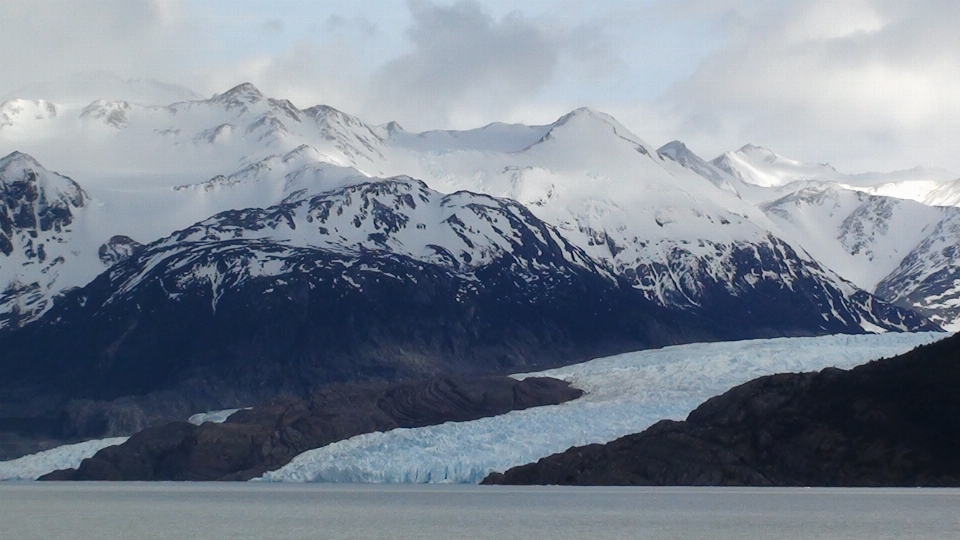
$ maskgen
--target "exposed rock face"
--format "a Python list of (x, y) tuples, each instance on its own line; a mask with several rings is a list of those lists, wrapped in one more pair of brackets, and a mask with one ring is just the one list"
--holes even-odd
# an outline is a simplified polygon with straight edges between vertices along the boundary
[(460, 378), (440, 377), (417, 383), (330, 386), (306, 399), (277, 397), (258, 409), (237, 412), (223, 424), (210, 423), (197, 426), (182, 421), (144, 430), (122, 445), (105, 449), (83, 462), (77, 470), (59, 471), (42, 478), (49, 480), (245, 480), (284, 465), (299, 453), (359, 434), (402, 427), (416, 427), (452, 421), (465, 421), (535, 406), (558, 404), (579, 397), (582, 392), (557, 379), (533, 378), (518, 381), (505, 377)]
[(895, 358), (876, 361), (849, 371), (828, 369), (819, 373), (783, 374), (756, 379), (702, 404), (684, 422), (662, 421), (643, 432), (602, 445), (578, 447), (487, 478), (483, 483), (605, 485), (946, 486), (960, 486), (960, 339), (958, 335)]
[(110, 238), (108, 242), (102, 244), (98, 250), (99, 259), (107, 266), (111, 266), (116, 263), (127, 259), (143, 246), (143, 245), (129, 237), (124, 235), (115, 235)]

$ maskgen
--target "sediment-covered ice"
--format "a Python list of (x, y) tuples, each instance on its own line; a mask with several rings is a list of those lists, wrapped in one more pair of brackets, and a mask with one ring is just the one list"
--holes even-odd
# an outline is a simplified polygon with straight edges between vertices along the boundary
[(260, 480), (304, 482), (477, 483), (489, 473), (528, 463), (577, 445), (608, 442), (622, 436), (641, 431), (660, 419), (681, 419), (704, 400), (754, 378), (773, 373), (811, 371), (829, 367), (850, 368), (871, 360), (896, 355), (946, 336), (942, 333), (890, 333), (878, 335), (843, 335), (809, 338), (787, 338), (684, 345), (617, 355), (562, 368), (517, 377), (540, 375), (564, 379), (587, 392), (583, 398), (559, 405), (534, 408), (474, 421), (366, 434), (303, 453), (282, 469), (265, 474)]
[(128, 437), (111, 438), (87, 441), (75, 444), (64, 445), (48, 450), (18, 458), (13, 460), (0, 462), (0, 481), (7, 480), (35, 480), (39, 477), (54, 471), (64, 469), (77, 468), (84, 459), (91, 457), (100, 450), (107, 447), (121, 444), (126, 441)]

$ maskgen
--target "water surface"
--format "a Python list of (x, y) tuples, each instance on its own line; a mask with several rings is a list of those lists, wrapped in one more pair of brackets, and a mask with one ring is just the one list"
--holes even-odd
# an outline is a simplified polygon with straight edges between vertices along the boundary
[(960, 490), (906, 489), (647, 488), (491, 487), (466, 485), (384, 485), (168, 483), (16, 483), (0, 483), (0, 539), (305, 539), (320, 538), (343, 539), (502, 539), (553, 540), (590, 538), (715, 539), (960, 538)]

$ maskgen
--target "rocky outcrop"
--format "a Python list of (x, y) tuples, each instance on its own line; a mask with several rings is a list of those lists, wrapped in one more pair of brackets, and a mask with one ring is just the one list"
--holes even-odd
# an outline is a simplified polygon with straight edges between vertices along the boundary
[(111, 266), (116, 263), (127, 259), (138, 251), (143, 245), (129, 237), (124, 235), (115, 235), (110, 238), (109, 241), (101, 245), (98, 250), (98, 256), (102, 263), (107, 266)]
[(579, 397), (582, 393), (565, 382), (548, 378), (530, 378), (520, 381), (505, 377), (460, 378), (444, 376), (417, 383), (331, 386), (304, 399), (289, 397), (276, 398), (255, 409), (237, 412), (222, 424), (209, 423), (198, 426), (182, 421), (144, 430), (119, 446), (103, 449), (75, 470), (58, 471), (42, 478), (47, 480), (245, 480), (283, 466), (299, 453), (360, 434), (403, 427), (418, 427), (452, 421), (466, 421), (536, 406), (557, 404)]
[(783, 374), (756, 379), (702, 404), (682, 422), (661, 421), (642, 433), (624, 437), (608, 444), (579, 447), (488, 477), (483, 483), (494, 484), (835, 486), (960, 486), (960, 336), (955, 336), (892, 359), (879, 360), (849, 371), (827, 369), (819, 373)]

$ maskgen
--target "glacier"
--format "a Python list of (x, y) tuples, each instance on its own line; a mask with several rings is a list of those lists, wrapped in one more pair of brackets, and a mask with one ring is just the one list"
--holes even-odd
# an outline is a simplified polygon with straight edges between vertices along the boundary
[[(77, 468), (84, 459), (92, 457), (101, 449), (122, 444), (127, 441), (130, 437), (114, 437), (87, 441), (79, 443), (63, 445), (47, 450), (8, 461), (0, 461), (0, 481), (25, 480), (35, 480), (40, 477), (57, 470)], [(187, 421), (197, 426), (207, 422), (222, 423), (234, 413), (242, 409), (227, 409), (194, 414)]]
[(639, 432), (661, 419), (682, 419), (703, 401), (754, 378), (780, 372), (814, 371), (829, 367), (848, 369), (875, 359), (893, 356), (948, 336), (944, 333), (884, 334), (787, 338), (681, 345), (617, 355), (538, 373), (519, 374), (514, 377), (546, 376), (564, 379), (586, 392), (583, 398), (559, 405), (540, 407), (472, 421), (364, 434), (300, 454), (284, 467), (261, 476), (257, 481), (302, 482), (432, 483), (479, 483), (488, 473), (535, 461), (573, 446), (607, 442), (628, 434)]
[(0, 462), (0, 481), (15, 480), (35, 480), (41, 476), (57, 470), (73, 468), (77, 468), (84, 459), (91, 457), (104, 448), (121, 444), (126, 441), (129, 437), (115, 437), (106, 439), (92, 440), (79, 443), (59, 446), (55, 448), (7, 461)]

